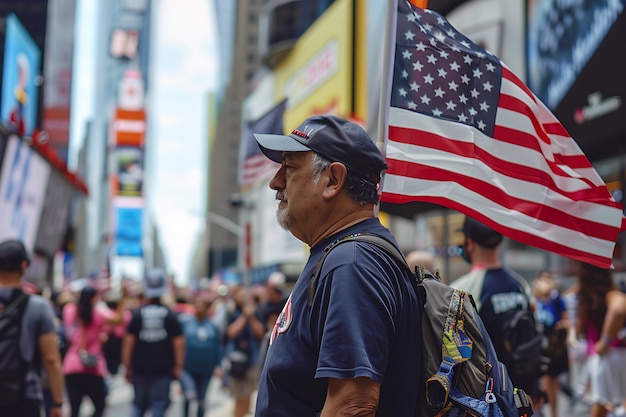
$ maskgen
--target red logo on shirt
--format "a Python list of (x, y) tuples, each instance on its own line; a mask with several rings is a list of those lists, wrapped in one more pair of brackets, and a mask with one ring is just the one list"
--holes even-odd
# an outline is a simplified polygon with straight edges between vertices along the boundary
[(270, 339), (270, 346), (278, 335), (286, 332), (290, 326), (292, 321), (292, 308), (291, 295), (290, 295), (282, 311), (278, 317), (274, 326)]

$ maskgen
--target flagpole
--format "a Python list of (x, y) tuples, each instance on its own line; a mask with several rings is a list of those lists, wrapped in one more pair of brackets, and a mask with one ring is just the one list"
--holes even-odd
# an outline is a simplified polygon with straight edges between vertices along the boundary
[[(397, 8), (398, 0), (387, 0), (387, 18), (385, 28), (385, 37), (383, 47), (383, 64), (381, 81), (380, 100), (377, 129), (376, 144), (385, 158), (386, 156), (388, 113), (390, 102), (390, 90), (392, 81), (390, 76), (390, 72), (393, 67), (393, 53), (395, 41), (396, 23), (398, 6)], [(379, 196), (382, 194), (384, 183), (384, 175), (383, 173), (378, 190)], [(375, 214), (378, 214), (380, 202), (375, 206)]]

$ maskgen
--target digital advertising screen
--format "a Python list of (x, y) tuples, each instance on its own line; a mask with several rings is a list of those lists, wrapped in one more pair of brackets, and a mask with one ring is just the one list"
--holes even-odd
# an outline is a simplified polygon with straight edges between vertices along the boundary
[(39, 75), (41, 56), (41, 51), (33, 39), (15, 15), (11, 14), (6, 17), (6, 24), (2, 80), (2, 90), (0, 98), (0, 117), (3, 123), (11, 130), (21, 135), (27, 135), (33, 132), (37, 119), (37, 100), (38, 88), (35, 82)]

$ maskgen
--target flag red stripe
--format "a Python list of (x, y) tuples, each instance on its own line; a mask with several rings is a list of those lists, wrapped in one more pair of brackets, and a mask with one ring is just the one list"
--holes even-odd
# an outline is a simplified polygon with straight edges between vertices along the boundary
[[(611, 259), (604, 257), (595, 255), (585, 251), (577, 250), (573, 245), (563, 245), (551, 240), (547, 240), (538, 235), (525, 232), (515, 229), (509, 228), (502, 224), (498, 224), (500, 230), (507, 236), (515, 240), (522, 242), (534, 242), (534, 245), (548, 251), (556, 253), (598, 266), (606, 268), (611, 268)], [(486, 217), (481, 213), (472, 209), (456, 200), (447, 197), (431, 196), (420, 196), (419, 201), (431, 203), (439, 205), (463, 212), (487, 224), (493, 224), (493, 220)], [(398, 194), (385, 193), (385, 201), (401, 204), (407, 202), (406, 195)]]
[(437, 150), (459, 156), (478, 159), (488, 165), (495, 171), (503, 175), (509, 176), (548, 187), (553, 191), (573, 200), (582, 200), (599, 198), (601, 202), (606, 202), (606, 195), (602, 189), (591, 189), (568, 192), (561, 189), (556, 185), (554, 179), (544, 170), (532, 168), (524, 164), (520, 164), (500, 159), (493, 156), (488, 152), (476, 146), (472, 143), (452, 140), (430, 132), (404, 128), (389, 125), (389, 140)]
[(533, 201), (520, 199), (508, 194), (499, 187), (476, 178), (426, 165), (388, 158), (387, 162), (390, 168), (386, 174), (421, 179), (439, 181), (443, 180), (463, 184), (463, 187), (483, 196), (507, 209), (517, 211), (531, 217), (568, 228), (579, 230), (590, 236), (602, 239), (608, 239), (607, 235), (616, 237), (615, 227), (591, 221), (585, 218), (575, 217), (568, 213), (550, 206)]
[(526, 93), (526, 95), (530, 98), (535, 102), (538, 102), (535, 96), (529, 88), (512, 72), (502, 63), (502, 77), (510, 81)]

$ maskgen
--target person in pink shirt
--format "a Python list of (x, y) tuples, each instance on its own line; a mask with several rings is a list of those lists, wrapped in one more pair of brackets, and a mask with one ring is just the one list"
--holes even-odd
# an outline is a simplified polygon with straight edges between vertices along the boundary
[(103, 306), (98, 305), (99, 295), (96, 289), (91, 286), (87, 286), (81, 290), (77, 303), (70, 303), (63, 308), (63, 320), (69, 342), (69, 347), (63, 362), (63, 373), (65, 374), (66, 388), (71, 408), (71, 417), (78, 417), (81, 403), (84, 396), (89, 396), (94, 406), (94, 417), (101, 417), (104, 411), (106, 391), (104, 380), (107, 370), (106, 362), (102, 350), (103, 338), (107, 326), (122, 323), (126, 296), (124, 289), (116, 311), (111, 310)]

